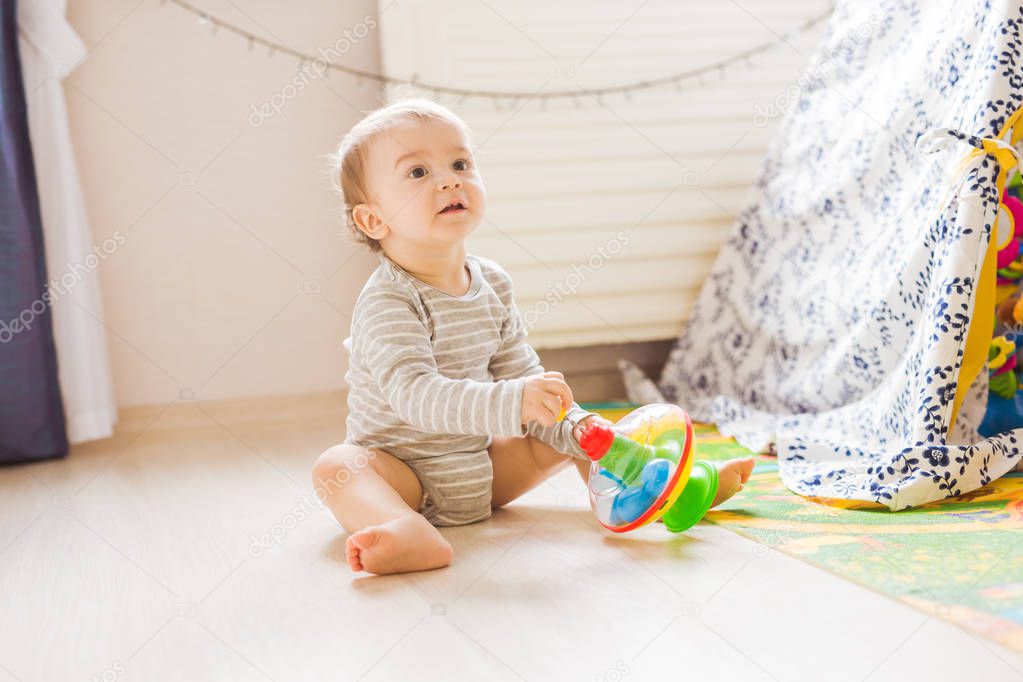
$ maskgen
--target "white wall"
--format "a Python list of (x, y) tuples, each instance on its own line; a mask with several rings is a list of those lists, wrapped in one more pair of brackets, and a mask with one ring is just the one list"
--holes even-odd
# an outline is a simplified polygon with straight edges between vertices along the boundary
[[(100, 267), (117, 394), (120, 405), (163, 403), (183, 397), (210, 399), (329, 390), (342, 387), (345, 359), (341, 346), (355, 297), (377, 259), (347, 240), (337, 198), (323, 176), (324, 158), (362, 111), (378, 107), (381, 89), (339, 74), (311, 81), (266, 122), (252, 126), (252, 108), (281, 95), (296, 76), (296, 59), (254, 48), (222, 29), (214, 35), (174, 3), (157, 0), (75, 0), (69, 18), (93, 53), (66, 81), (71, 124), (96, 244), (119, 232), (125, 241)], [(491, 210), (469, 248), (503, 262), (516, 279), (521, 307), (528, 312), (621, 229), (630, 230), (631, 245), (539, 318), (532, 340), (541, 348), (674, 337), (742, 203), (779, 119), (755, 125), (756, 108), (776, 101), (796, 79), (820, 33), (820, 27), (700, 88), (649, 92), (604, 100), (496, 109), (489, 103), (452, 104), (475, 129)], [(561, 0), (536, 13), (536, 3), (381, 0), (382, 17), (374, 0), (272, 2), (268, 0), (191, 0), (209, 13), (306, 53), (335, 44), (368, 16), (379, 26), (346, 53), (344, 63), (375, 72), (385, 67), (396, 75), (480, 88), (594, 87), (698, 66), (770, 40), (823, 9), (820, 2), (761, 0), (739, 7), (652, 2), (636, 7), (606, 0), (594, 4)], [(686, 169), (695, 172), (700, 185), (679, 187)], [(573, 66), (569, 79), (555, 71), (563, 63)]]
[[(190, 395), (205, 399), (337, 389), (343, 385), (344, 359), (340, 341), (347, 334), (352, 304), (376, 259), (343, 238), (339, 201), (323, 176), (324, 159), (362, 110), (378, 107), (379, 89), (338, 74), (312, 80), (275, 115), (256, 128), (250, 123), (251, 105), (268, 101), (296, 76), (296, 60), (257, 49), (250, 52), (245, 42), (221, 30), (214, 36), (177, 5), (158, 1), (76, 0), (69, 9), (69, 19), (92, 52), (66, 82), (70, 121), (96, 245), (120, 231), (125, 242), (99, 267), (119, 405), (162, 403)], [(338, 2), (194, 0), (210, 13), (306, 52), (333, 45), (366, 16), (376, 17), (376, 3), (371, 0)], [(344, 56), (346, 65), (379, 70), (378, 36), (372, 31)]]

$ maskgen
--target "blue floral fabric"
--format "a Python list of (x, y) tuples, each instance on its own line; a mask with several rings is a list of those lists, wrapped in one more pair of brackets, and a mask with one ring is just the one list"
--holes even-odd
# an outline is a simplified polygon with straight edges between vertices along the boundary
[(997, 212), (999, 161), (992, 153), (969, 154), (987, 141), (1014, 152), (1007, 123), (1023, 103), (1023, 7), (1018, 1), (841, 1), (798, 84), (800, 92), (785, 115), (748, 202), (700, 294), (691, 319), (674, 346), (658, 383), (666, 397), (756, 451), (775, 450), (783, 482), (801, 495), (881, 502), (893, 511), (971, 491), (1010, 471), (1019, 460), (1023, 428), (984, 439), (977, 432), (987, 400), (987, 369), (972, 383), (950, 430), (955, 395), (981, 267)]

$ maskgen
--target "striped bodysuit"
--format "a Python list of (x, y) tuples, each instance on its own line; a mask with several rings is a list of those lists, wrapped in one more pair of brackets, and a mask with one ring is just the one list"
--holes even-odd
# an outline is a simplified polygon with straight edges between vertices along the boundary
[(521, 423), (521, 406), (524, 377), (545, 372), (534, 349), (526, 341), (526, 328), (512, 297), (512, 283), (508, 274), (493, 261), (469, 254), (465, 259), (471, 282), (466, 295), (453, 296), (416, 279), (381, 252), (379, 267), (374, 271), (356, 301), (350, 338), (344, 344), (350, 350), (347, 431), (346, 442), (382, 450), (404, 461), (417, 474), (425, 495), (419, 511), (434, 525), (459, 525), (487, 519), (491, 513), (492, 466), (488, 451), (493, 436), (535, 436), (561, 452), (585, 459), (585, 455), (571, 434), (573, 422), (589, 414), (573, 403), (565, 420), (548, 428), (532, 422), (524, 428)]

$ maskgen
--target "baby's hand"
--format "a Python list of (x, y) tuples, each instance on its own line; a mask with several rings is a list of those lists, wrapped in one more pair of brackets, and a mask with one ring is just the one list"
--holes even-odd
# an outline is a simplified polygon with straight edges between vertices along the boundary
[(590, 414), (578, 422), (573, 429), (573, 436), (577, 442), (579, 441), (583, 432), (590, 423), (599, 423), (609, 427), (613, 426), (612, 422), (596, 414)]
[(521, 411), (523, 425), (534, 420), (545, 426), (550, 426), (555, 424), (561, 414), (563, 406), (566, 410), (573, 402), (572, 392), (560, 372), (548, 371), (542, 374), (529, 376), (525, 380), (522, 396), (522, 407)]

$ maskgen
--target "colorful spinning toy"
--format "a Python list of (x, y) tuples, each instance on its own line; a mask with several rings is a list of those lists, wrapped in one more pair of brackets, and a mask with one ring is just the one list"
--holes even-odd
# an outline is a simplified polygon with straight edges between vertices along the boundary
[(631, 412), (612, 427), (596, 423), (590, 424), (581, 435), (579, 443), (593, 462), (588, 483), (591, 505), (600, 523), (612, 532), (627, 532), (661, 518), (669, 531), (678, 532), (688, 529), (703, 517), (714, 500), (718, 485), (717, 467), (706, 461), (693, 461), (694, 430), (689, 416), (677, 405), (659, 403), (645, 406)]

